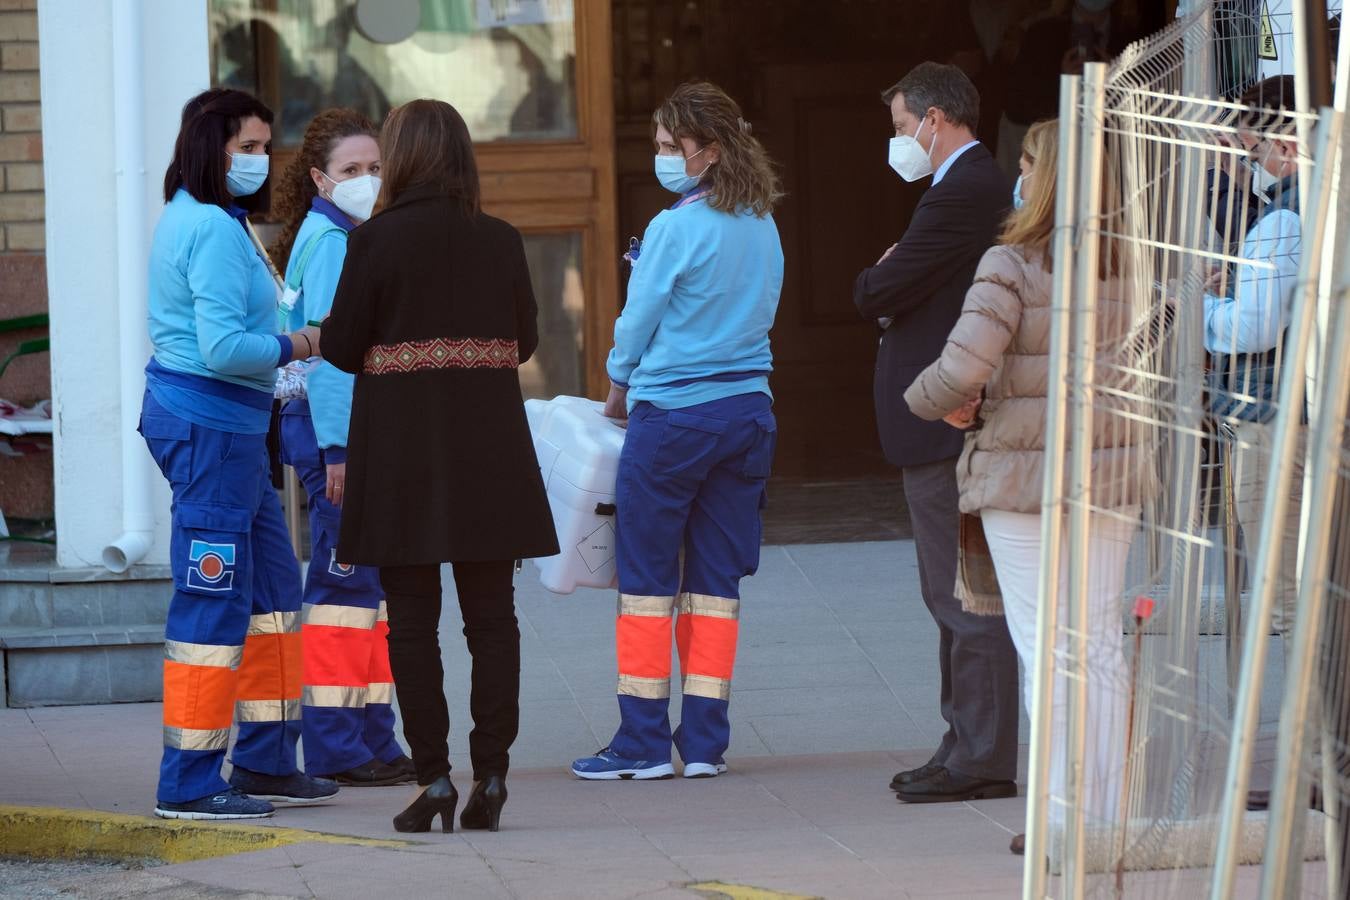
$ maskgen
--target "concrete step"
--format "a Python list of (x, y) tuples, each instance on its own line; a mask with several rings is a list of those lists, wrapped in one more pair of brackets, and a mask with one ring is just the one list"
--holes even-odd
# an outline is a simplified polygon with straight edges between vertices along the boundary
[(0, 545), (0, 704), (11, 707), (149, 701), (161, 699), (164, 624), (173, 590), (168, 566), (137, 566), (121, 576), (100, 568), (64, 568), (57, 566), (54, 549), (46, 545)]
[(6, 707), (21, 707), (157, 701), (162, 697), (163, 626), (154, 624), (0, 629), (0, 652), (5, 668), (0, 680)]

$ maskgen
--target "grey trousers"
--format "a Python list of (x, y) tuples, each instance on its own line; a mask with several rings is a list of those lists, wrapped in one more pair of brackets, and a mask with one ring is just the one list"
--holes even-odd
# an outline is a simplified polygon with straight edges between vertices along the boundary
[(1004, 617), (977, 616), (963, 611), (955, 596), (959, 519), (955, 458), (934, 463), (902, 468), (903, 485), (914, 534), (922, 595), (939, 631), (938, 657), (941, 675), (940, 708), (948, 729), (931, 761), (960, 774), (987, 779), (1015, 780), (1017, 767), (1019, 711), (1019, 677), (1016, 653)]

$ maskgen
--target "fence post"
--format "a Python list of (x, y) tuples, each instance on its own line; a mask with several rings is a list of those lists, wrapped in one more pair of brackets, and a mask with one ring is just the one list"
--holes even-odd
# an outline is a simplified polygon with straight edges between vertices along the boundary
[(1024, 865), (1023, 900), (1044, 900), (1046, 888), (1047, 820), (1052, 733), (1052, 713), (1057, 625), (1057, 596), (1062, 516), (1066, 396), (1062, 389), (1067, 372), (1074, 275), (1074, 240), (1075, 236), (1081, 77), (1068, 75), (1061, 76), (1055, 238), (1053, 248), (1053, 287), (1048, 375), (1050, 394), (1047, 401), (1044, 474), (1042, 496), (1042, 541), (1038, 593), (1041, 599), (1037, 613), (1037, 647), (1033, 669), (1025, 674), (1033, 683), (1027, 796), (1028, 800)]

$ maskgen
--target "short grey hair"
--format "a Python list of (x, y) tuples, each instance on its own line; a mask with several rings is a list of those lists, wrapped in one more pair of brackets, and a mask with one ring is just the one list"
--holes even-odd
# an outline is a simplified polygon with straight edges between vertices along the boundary
[(919, 64), (895, 84), (883, 91), (881, 96), (884, 103), (889, 106), (897, 94), (902, 95), (905, 107), (915, 118), (922, 118), (930, 108), (941, 109), (950, 121), (975, 131), (979, 120), (979, 94), (967, 75), (958, 66), (941, 64), (929, 61)]

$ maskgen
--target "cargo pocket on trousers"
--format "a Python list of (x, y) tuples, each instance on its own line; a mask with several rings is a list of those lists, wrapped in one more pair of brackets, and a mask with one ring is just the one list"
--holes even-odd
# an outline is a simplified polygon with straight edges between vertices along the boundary
[(772, 413), (765, 413), (755, 418), (757, 430), (751, 445), (745, 456), (742, 472), (743, 477), (750, 479), (767, 479), (771, 472), (772, 463), (776, 447), (776, 420)]
[(221, 598), (239, 595), (249, 575), (247, 563), (252, 515), (247, 509), (197, 502), (178, 502), (174, 514), (173, 570), (180, 589), (186, 592)]
[(697, 478), (703, 477), (718, 460), (718, 452), (727, 421), (673, 410), (667, 416), (653, 461), (653, 468), (657, 473), (686, 475)]

